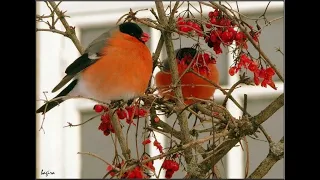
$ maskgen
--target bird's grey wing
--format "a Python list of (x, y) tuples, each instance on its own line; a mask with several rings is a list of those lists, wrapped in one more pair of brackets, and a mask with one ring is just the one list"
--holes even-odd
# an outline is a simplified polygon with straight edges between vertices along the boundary
[(100, 59), (101, 55), (101, 51), (106, 45), (108, 40), (111, 36), (115, 29), (119, 27), (115, 27), (110, 30), (102, 34), (91, 42), (85, 50), (84, 54), (83, 54), (67, 67), (65, 71), (66, 74), (64, 78), (53, 88), (52, 92), (56, 92), (58, 90), (66, 84), (77, 75), (77, 74), (96, 62), (96, 61)]

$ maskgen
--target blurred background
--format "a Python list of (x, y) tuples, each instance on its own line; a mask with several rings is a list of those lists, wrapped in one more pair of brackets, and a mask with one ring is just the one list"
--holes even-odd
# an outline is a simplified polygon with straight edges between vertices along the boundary
[[(77, 152), (93, 152), (109, 162), (113, 159), (114, 149), (111, 139), (98, 130), (100, 121), (99, 117), (82, 126), (62, 128), (69, 123), (78, 124), (96, 115), (92, 109), (95, 103), (88, 100), (77, 99), (69, 100), (46, 114), (43, 126), (44, 131), (36, 131), (37, 143), (37, 163), (36, 170), (37, 178), (102, 178), (106, 173), (106, 165), (100, 160), (90, 156), (77, 154)], [(141, 9), (155, 7), (152, 1), (141, 2), (137, 1), (99, 2), (78, 2), (64, 1), (58, 6), (62, 10), (67, 10), (69, 24), (76, 27), (77, 36), (85, 48), (92, 40), (115, 24), (121, 16), (128, 12), (131, 7), (134, 11)], [(52, 98), (56, 95), (49, 92), (59, 82), (64, 75), (65, 68), (78, 57), (79, 53), (71, 41), (61, 35), (48, 32), (37, 32), (37, 56), (37, 100), (45, 99), (44, 91), (48, 91), (47, 98)], [(260, 37), (261, 46), (264, 51), (280, 71), (284, 75), (284, 59), (282, 53), (276, 52), (276, 48), (280, 48), (284, 53), (284, 17), (264, 28)], [(243, 102), (243, 93), (248, 94), (248, 112), (253, 115), (258, 113), (283, 92), (283, 85), (276, 76), (275, 81), (278, 90), (274, 90), (270, 87), (266, 88), (250, 86), (244, 86), (234, 91), (233, 95), (238, 102)], [(237, 146), (231, 150), (218, 166), (223, 178), (243, 178), (246, 157), (241, 147)], [(268, 154), (268, 144), (264, 136), (259, 133), (259, 141), (248, 137), (250, 163), (249, 164), (249, 175)], [(276, 143), (284, 134), (284, 116), (283, 107), (263, 125)], [(233, 61), (232, 56), (224, 53), (216, 62), (220, 72), (220, 83), (223, 88), (229, 88), (238, 80), (237, 76), (228, 76), (228, 69)], [(241, 13), (250, 18), (258, 18), (263, 12), (269, 1), (249, 2), (242, 1), (238, 3)], [(284, 16), (284, 3), (279, 1), (271, 1), (265, 17), (269, 20)], [(160, 35), (160, 31), (143, 26), (144, 31), (150, 34), (151, 38), (147, 45), (154, 54)], [(284, 178), (284, 164), (282, 159), (276, 164), (264, 178)], [(174, 41), (175, 48), (193, 46), (193, 40), (186, 38)], [(45, 3), (37, 1), (37, 14), (42, 15), (51, 13)], [(243, 114), (230, 102), (226, 105), (233, 116), (238, 117)], [(140, 11), (137, 16), (155, 19), (149, 11)], [(220, 91), (216, 91), (215, 98), (218, 103), (222, 103), (224, 96)], [(40, 128), (44, 116), (37, 114), (37, 129)], [(160, 117), (172, 125), (176, 117)], [(158, 151), (154, 148), (147, 148), (149, 155), (158, 155)], [(181, 178), (186, 174), (182, 171), (174, 174), (173, 178)], [(135, 147), (134, 131), (132, 130), (130, 146)], [(157, 134), (158, 140), (163, 144), (167, 143), (161, 134)], [(213, 9), (203, 6), (203, 11), (205, 16)], [(249, 45), (249, 51), (254, 56), (258, 56), (253, 47)], [(158, 159), (155, 163), (156, 170), (160, 168), (162, 161)], [(43, 23), (37, 23), (37, 28), (49, 28)], [(55, 173), (50, 175), (41, 175), (41, 171), (49, 171)], [(160, 59), (166, 58), (166, 52), (164, 47)], [(63, 26), (59, 22), (55, 28), (63, 30)], [(37, 101), (37, 107), (43, 104), (43, 101)], [(196, 8), (200, 6), (197, 2), (192, 2)], [(140, 130), (144, 123), (142, 118), (140, 125)], [(234, 2), (229, 2), (231, 6), (236, 7)], [(164, 2), (165, 7), (171, 2)], [(254, 19), (247, 22), (254, 24)], [(263, 20), (259, 24), (264, 27)], [(190, 128), (194, 121), (190, 121)], [(140, 154), (143, 147), (139, 147)], [(156, 69), (154, 74), (160, 70)], [(143, 137), (139, 135), (140, 141)]]

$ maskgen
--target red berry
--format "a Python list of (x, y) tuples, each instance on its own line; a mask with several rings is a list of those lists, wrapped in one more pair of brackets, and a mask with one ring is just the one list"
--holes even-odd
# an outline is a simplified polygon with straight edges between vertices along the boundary
[(212, 26), (210, 23), (206, 23), (206, 27), (209, 28), (213, 27)]
[(233, 41), (235, 34), (233, 31), (229, 31), (227, 35), (229, 40), (229, 41)]
[(210, 11), (208, 15), (210, 19), (211, 18), (214, 16), (214, 12), (211, 11), (211, 13)]
[(111, 177), (114, 177), (115, 176), (115, 172), (110, 172), (111, 171), (113, 170), (113, 167), (110, 165), (107, 166), (107, 171), (111, 173), (110, 174)]
[(276, 90), (277, 90), (277, 87), (276, 87), (274, 82), (271, 80), (269, 80), (268, 83), (269, 86)]
[(147, 114), (147, 111), (144, 109), (139, 108), (138, 111), (136, 108), (135, 114), (136, 116), (143, 117)]
[(222, 50), (220, 46), (220, 43), (216, 43), (215, 45), (214, 43), (213, 50), (214, 50), (216, 54), (218, 54), (222, 53)]
[[(229, 27), (231, 25), (231, 21), (228, 19), (224, 19), (223, 26)], [(220, 23), (221, 25), (221, 22)]]
[(217, 41), (217, 37), (213, 32), (210, 36), (211, 43), (212, 42), (216, 42)]
[(263, 87), (267, 87), (267, 84), (268, 82), (265, 78), (261, 83), (262, 88)]
[(252, 72), (254, 72), (258, 67), (256, 62), (254, 61), (253, 61), (249, 64), (248, 69)]
[(173, 161), (172, 160), (171, 169), (174, 171), (178, 171), (179, 169), (179, 164), (177, 162)]
[(258, 76), (254, 76), (254, 82), (257, 86), (258, 84), (259, 86), (260, 80)]
[(229, 71), (229, 75), (233, 76), (236, 72), (236, 67), (234, 66), (230, 68)]
[(183, 20), (181, 21), (180, 21), (177, 23), (179, 27), (180, 26), (185, 25), (187, 23)]
[(121, 109), (117, 109), (116, 112), (118, 116), (119, 119), (124, 119), (128, 116), (127, 115), (126, 111), (125, 111)]
[(274, 69), (272, 67), (268, 67), (267, 69), (266, 67), (266, 72), (269, 76), (273, 76), (275, 73)]
[(260, 71), (259, 67), (258, 69), (256, 69), (253, 73), (255, 74), (253, 75), (259, 77)]
[(228, 32), (224, 31), (221, 35), (221, 38), (223, 42), (227, 42), (229, 39)]
[(216, 18), (212, 18), (210, 21), (212, 25), (213, 24), (217, 25), (218, 23), (217, 19)]
[(238, 32), (236, 35), (235, 39), (239, 41), (241, 41), (243, 38), (243, 33), (242, 32)]
[(199, 69), (199, 73), (204, 76), (207, 75), (208, 71), (207, 67), (200, 67)]
[(213, 16), (217, 17), (218, 15), (219, 17), (219, 12), (217, 8), (213, 13)]
[(165, 174), (165, 177), (168, 179), (172, 178), (172, 176), (174, 172), (175, 171), (169, 170), (167, 170)]
[(197, 23), (193, 23), (192, 26), (194, 29), (201, 30), (201, 28), (199, 24)]
[(191, 26), (193, 26), (194, 23), (192, 21), (188, 21), (187, 20), (186, 25)]
[(189, 30), (189, 28), (185, 26), (181, 26), (180, 29), (180, 31), (184, 32), (188, 32)]
[(240, 62), (244, 64), (246, 67), (246, 64), (249, 64), (253, 61), (249, 58), (248, 57), (246, 54), (242, 54), (240, 57)]
[(98, 130), (104, 131), (108, 129), (108, 124), (101, 122), (98, 128)]
[(104, 109), (105, 108), (101, 105), (94, 105), (93, 110), (94, 108), (95, 112), (99, 113), (103, 111)]
[(152, 141), (149, 139), (147, 139), (143, 141), (142, 144), (145, 145), (150, 143)]
[(233, 27), (229, 27), (227, 30), (229, 31), (227, 32), (231, 32), (236, 33), (236, 32)]
[(266, 70), (265, 69), (261, 69), (259, 75), (260, 78), (265, 78), (266, 74)]
[(133, 106), (128, 106), (124, 108), (127, 110), (128, 114), (128, 118), (129, 118), (133, 117), (134, 113), (137, 109)]
[(210, 57), (208, 53), (204, 53), (203, 57), (206, 63), (209, 63), (210, 59)]

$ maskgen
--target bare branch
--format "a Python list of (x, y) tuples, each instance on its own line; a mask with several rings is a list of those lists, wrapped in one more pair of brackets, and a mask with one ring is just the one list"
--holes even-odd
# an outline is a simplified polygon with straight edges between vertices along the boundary
[(53, 1), (48, 1), (48, 2), (54, 10), (54, 11), (60, 20), (66, 30), (66, 33), (68, 36), (72, 41), (80, 53), (81, 54), (85, 53), (84, 52), (84, 50), (79, 40), (76, 35), (74, 28), (72, 28), (66, 20), (61, 10), (59, 9), (57, 4)]
[(268, 119), (284, 105), (284, 94), (282, 93), (279, 97), (270, 104), (263, 110), (257, 115), (251, 118), (250, 118), (256, 125), (260, 125)]
[(44, 29), (36, 28), (36, 31), (43, 31), (55, 33), (60, 34), (67, 37), (69, 36), (64, 32), (56, 29)]
[(273, 143), (270, 147), (270, 148), (269, 152), (267, 156), (254, 171), (248, 178), (251, 179), (260, 179), (264, 177), (274, 165), (277, 162), (283, 158), (284, 154), (284, 137), (282, 137), (282, 138), (277, 144)]
[[(178, 69), (177, 65), (175, 61), (175, 57), (173, 44), (171, 38), (171, 33), (165, 31), (161, 33), (163, 33), (164, 39), (166, 46), (167, 53), (169, 61), (169, 65), (172, 76), (172, 83), (175, 84), (178, 80), (179, 76)], [(186, 143), (192, 140), (190, 138), (188, 125), (187, 116), (186, 112), (177, 112), (177, 114), (181, 114), (178, 117), (179, 124), (181, 128), (182, 136), (182, 140), (181, 138), (182, 143)], [(167, 18), (165, 14), (163, 5), (162, 1), (155, 1), (156, 6), (160, 22), (165, 26), (169, 24)], [(181, 87), (176, 87), (174, 91), (177, 98), (176, 102), (177, 104), (177, 108), (182, 109), (184, 108), (184, 103)], [(186, 163), (190, 163), (192, 155), (192, 153), (191, 149), (189, 149), (185, 152), (186, 154)]]
[(130, 158), (130, 154), (131, 152), (127, 145), (127, 143), (122, 131), (122, 129), (119, 122), (117, 115), (114, 109), (110, 109), (109, 111), (109, 115), (111, 118), (111, 122), (113, 127), (115, 131), (115, 134), (117, 138), (121, 148), (122, 152), (123, 155), (126, 160), (129, 160)]

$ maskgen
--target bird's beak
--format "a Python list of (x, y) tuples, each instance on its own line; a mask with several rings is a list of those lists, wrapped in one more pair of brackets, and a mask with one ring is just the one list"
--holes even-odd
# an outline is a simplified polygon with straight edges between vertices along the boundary
[(142, 39), (140, 40), (144, 42), (144, 43), (148, 41), (150, 38), (149, 34), (145, 33), (143, 33), (140, 39)]

